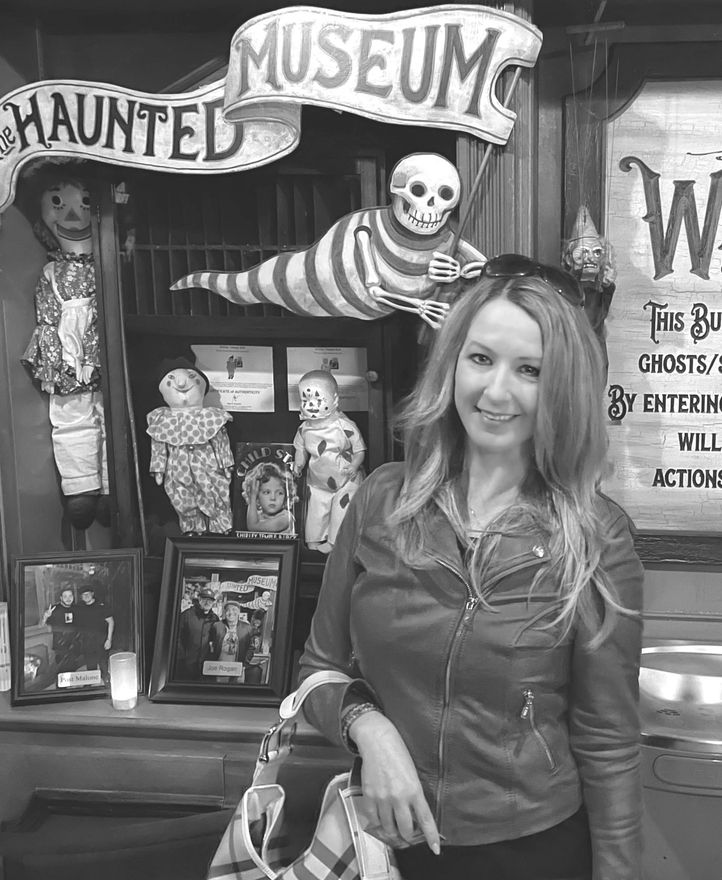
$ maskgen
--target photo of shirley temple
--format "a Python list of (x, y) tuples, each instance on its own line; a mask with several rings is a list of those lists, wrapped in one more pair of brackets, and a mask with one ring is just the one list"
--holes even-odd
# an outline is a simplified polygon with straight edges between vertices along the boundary
[(262, 461), (247, 472), (242, 485), (241, 494), (246, 506), (246, 530), (250, 532), (285, 534), (292, 534), (296, 532), (296, 526), (294, 510), (297, 499), (295, 480), (291, 470), (282, 464), (270, 461)]

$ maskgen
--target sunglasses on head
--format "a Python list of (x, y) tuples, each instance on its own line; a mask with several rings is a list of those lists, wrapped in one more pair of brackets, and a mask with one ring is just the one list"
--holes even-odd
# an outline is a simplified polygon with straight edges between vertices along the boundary
[(536, 277), (541, 279), (572, 305), (579, 308), (584, 308), (584, 293), (583, 289), (575, 277), (563, 269), (539, 263), (525, 256), (517, 254), (503, 254), (492, 258), (485, 263), (481, 273), (482, 277), (499, 278), (509, 278)]

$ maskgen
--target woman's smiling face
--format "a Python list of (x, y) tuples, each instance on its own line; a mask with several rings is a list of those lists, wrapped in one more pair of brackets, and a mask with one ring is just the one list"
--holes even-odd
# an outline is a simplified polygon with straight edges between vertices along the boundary
[(470, 325), (456, 364), (454, 396), (456, 409), (467, 435), (467, 449), (473, 454), (519, 453), (530, 456), (530, 441), (533, 436), (538, 402), (539, 378), (543, 354), (541, 331), (535, 320), (519, 307), (503, 298), (497, 298), (483, 305)]

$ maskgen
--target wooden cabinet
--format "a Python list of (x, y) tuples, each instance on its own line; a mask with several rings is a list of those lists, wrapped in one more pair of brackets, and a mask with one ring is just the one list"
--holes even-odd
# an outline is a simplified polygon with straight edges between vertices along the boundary
[[(274, 710), (259, 708), (238, 709), (229, 707), (155, 705), (142, 698), (135, 709), (125, 713), (113, 710), (109, 700), (10, 708), (7, 695), (0, 694), (0, 872), (8, 880), (47, 877), (82, 880), (102, 874), (117, 880), (128, 877), (157, 880), (195, 880), (202, 877), (240, 795), (250, 782), (262, 736), (277, 717)], [(320, 735), (301, 722), (294, 740), (294, 751), (282, 767), (280, 780), (288, 792), (287, 812), (298, 835), (310, 833), (327, 780), (350, 767), (348, 754), (326, 743)]]
[(367, 441), (367, 467), (371, 470), (394, 455), (389, 416), (392, 404), (410, 382), (418, 324), (399, 316), (377, 321), (334, 318), (302, 318), (274, 305), (239, 306), (205, 290), (170, 292), (172, 282), (191, 271), (205, 268), (235, 271), (247, 269), (284, 250), (299, 250), (316, 240), (341, 215), (384, 199), (378, 188), (385, 167), (381, 156), (361, 155), (325, 161), (319, 156), (315, 168), (301, 159), (242, 174), (208, 177), (124, 173), (122, 179), (108, 176), (98, 182), (98, 248), (109, 443), (116, 514), (113, 527), (118, 544), (141, 546), (152, 556), (162, 553), (163, 536), (174, 533), (175, 515), (163, 491), (148, 478), (149, 440), (145, 432), (147, 412), (162, 403), (157, 390), (156, 369), (163, 358), (190, 353), (190, 345), (214, 343), (263, 345), (273, 348), (275, 411), (271, 413), (236, 413), (228, 431), (232, 441), (292, 442), (299, 416), (287, 408), (286, 349), (290, 346), (358, 346), (366, 351), (369, 385), (369, 412), (349, 412)]
[[(246, 270), (283, 251), (299, 251), (315, 241), (340, 217), (356, 209), (385, 203), (385, 154), (361, 147), (337, 149), (311, 139), (299, 154), (264, 168), (237, 174), (213, 176), (186, 176), (103, 168), (95, 185), (99, 304), (113, 520), (113, 543), (118, 546), (139, 546), (145, 550), (147, 642), (152, 640), (165, 539), (180, 533), (176, 514), (165, 493), (149, 474), (150, 440), (146, 432), (146, 414), (164, 403), (158, 391), (157, 367), (165, 357), (189, 356), (193, 345), (227, 344), (265, 346), (273, 352), (274, 405), (273, 412), (235, 412), (228, 429), (232, 447), (239, 441), (291, 443), (299, 423), (298, 413), (288, 408), (287, 351), (289, 347), (333, 347), (362, 349), (367, 359), (368, 411), (346, 412), (358, 426), (367, 444), (366, 467), (368, 471), (397, 456), (392, 430), (393, 405), (410, 388), (415, 371), (420, 319), (401, 313), (379, 320), (326, 317), (301, 317), (279, 307), (261, 304), (241, 307), (205, 290), (170, 292), (171, 283), (189, 272), (202, 269)], [(302, 547), (298, 596), (313, 602), (320, 582), (325, 556)], [(312, 608), (297, 604), (294, 649), (302, 647)]]

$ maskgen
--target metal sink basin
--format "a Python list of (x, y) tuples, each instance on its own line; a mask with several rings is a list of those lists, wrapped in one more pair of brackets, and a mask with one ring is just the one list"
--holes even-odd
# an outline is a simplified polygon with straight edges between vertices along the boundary
[(698, 705), (722, 705), (722, 646), (705, 644), (679, 644), (643, 648), (639, 680), (641, 696), (656, 702), (693, 704)]

